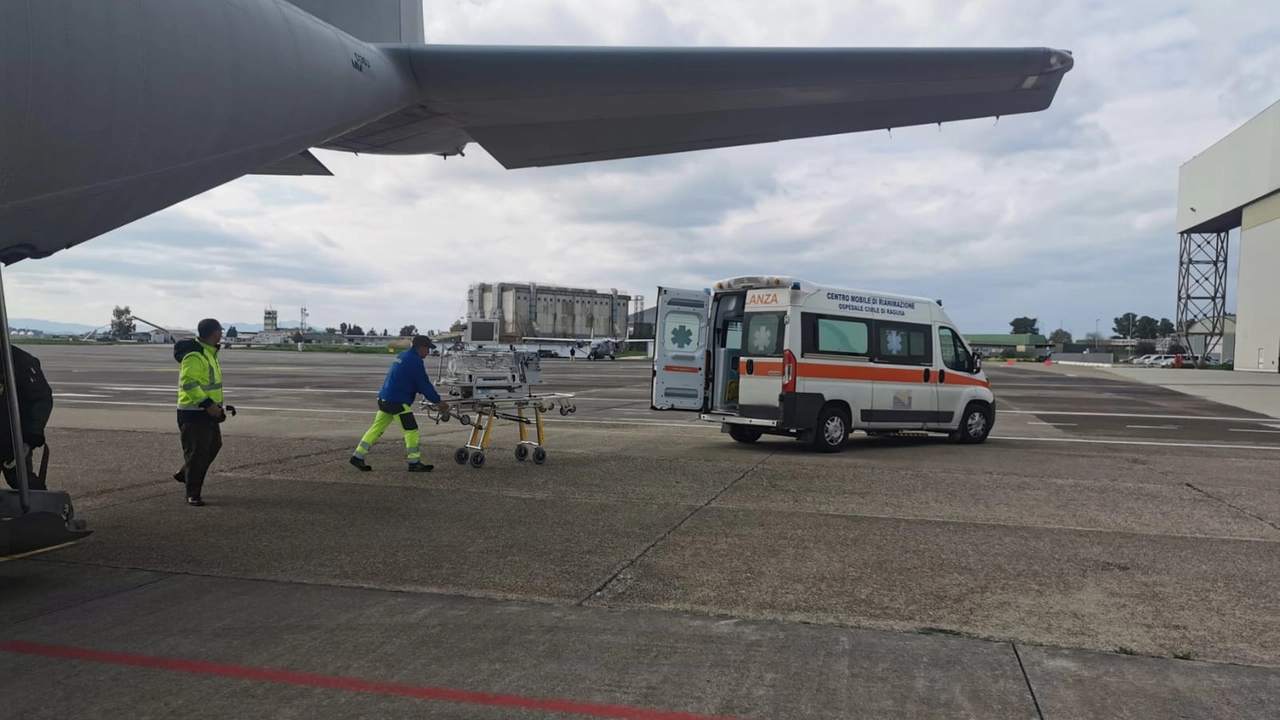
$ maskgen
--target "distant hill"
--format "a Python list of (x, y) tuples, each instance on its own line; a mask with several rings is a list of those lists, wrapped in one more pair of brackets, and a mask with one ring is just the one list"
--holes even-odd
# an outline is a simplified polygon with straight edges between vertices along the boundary
[(11, 318), (9, 322), (11, 330), (31, 330), (51, 334), (84, 334), (94, 330), (95, 326), (73, 323), (66, 323), (26, 318)]

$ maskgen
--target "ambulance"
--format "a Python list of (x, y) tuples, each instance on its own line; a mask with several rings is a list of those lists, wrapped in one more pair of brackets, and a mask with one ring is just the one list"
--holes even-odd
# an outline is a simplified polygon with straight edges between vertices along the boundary
[(979, 360), (939, 302), (925, 298), (821, 286), (793, 277), (745, 276), (723, 280), (704, 290), (658, 288), (651, 396), (651, 409), (699, 412), (700, 419), (716, 423), (737, 442), (754, 443), (764, 434), (793, 437), (823, 452), (838, 452), (854, 429), (873, 435), (910, 431), (941, 433), (960, 443), (983, 443), (995, 422), (994, 396)]

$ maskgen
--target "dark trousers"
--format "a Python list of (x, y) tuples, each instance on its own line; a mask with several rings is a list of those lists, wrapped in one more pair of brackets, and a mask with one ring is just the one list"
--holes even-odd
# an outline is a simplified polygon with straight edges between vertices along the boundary
[(220, 426), (212, 423), (185, 423), (180, 425), (181, 439), (185, 464), (180, 472), (185, 476), (186, 496), (193, 498), (200, 498), (206, 474), (222, 447)]
[[(37, 476), (33, 463), (33, 451), (28, 451), (26, 455), (25, 460), (27, 466), (28, 484), (30, 490), (47, 490), (43, 479)], [(19, 485), (16, 467), (7, 467), (8, 463), (12, 462), (11, 453), (6, 450), (0, 459), (4, 463), (3, 474), (8, 485), (15, 490), (19, 489)]]

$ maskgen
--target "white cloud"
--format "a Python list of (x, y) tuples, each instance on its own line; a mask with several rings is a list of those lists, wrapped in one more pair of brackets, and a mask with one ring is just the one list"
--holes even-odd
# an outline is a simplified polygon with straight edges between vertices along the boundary
[(459, 315), (470, 282), (521, 280), (612, 288), (652, 296), (658, 284), (695, 286), (740, 272), (779, 272), (827, 282), (940, 297), (968, 332), (1004, 332), (1013, 316), (1039, 315), (1046, 332), (1061, 322), (1079, 336), (1127, 311), (1173, 318), (1178, 256), (1172, 217), (1179, 165), (1280, 97), (1280, 7), (1248, 0), (1191, 4), (1154, 1), (1061, 3), (1046, 0), (900, 1), (611, 0), (606, 14), (595, 0), (426, 0), (429, 42), (640, 45), (1044, 45), (1072, 50), (1077, 60), (1051, 110), (1035, 115), (853, 135), (611, 163), (506, 172), (475, 144), (464, 158), (384, 158), (317, 152), (336, 178), (245, 178), (48, 260), (20, 264), (7, 274), (13, 315), (100, 324), (119, 303), (157, 322), (188, 326), (204, 315), (255, 321), (269, 302), (290, 318), (306, 302), (313, 324), (440, 328)]

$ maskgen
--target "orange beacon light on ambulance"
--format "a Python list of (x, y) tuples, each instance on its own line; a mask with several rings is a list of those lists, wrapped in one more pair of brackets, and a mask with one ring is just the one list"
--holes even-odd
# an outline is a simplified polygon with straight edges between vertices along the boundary
[(722, 280), (706, 290), (658, 289), (651, 405), (654, 410), (696, 411), (704, 421), (717, 422), (737, 442), (752, 443), (765, 434), (795, 437), (826, 453), (838, 451), (853, 429), (873, 435), (905, 430), (943, 433), (962, 443), (983, 443), (995, 421), (994, 396), (978, 358), (938, 302), (929, 299), (869, 291), (819, 286), (796, 278), (773, 276), (748, 276)]

